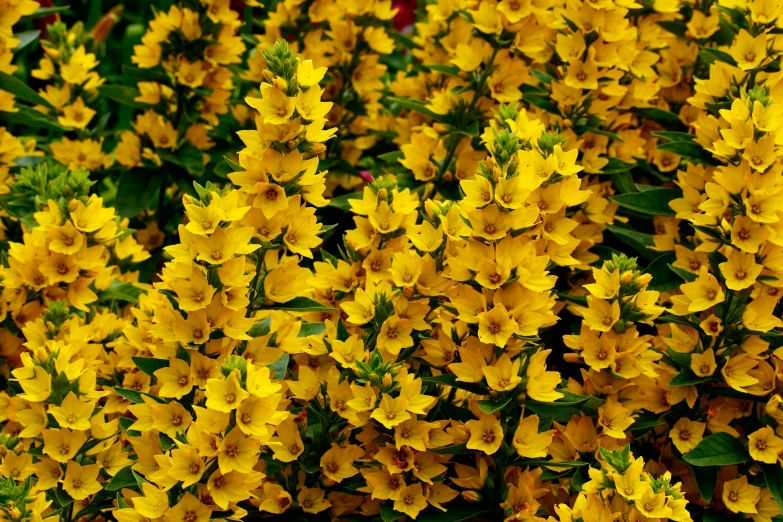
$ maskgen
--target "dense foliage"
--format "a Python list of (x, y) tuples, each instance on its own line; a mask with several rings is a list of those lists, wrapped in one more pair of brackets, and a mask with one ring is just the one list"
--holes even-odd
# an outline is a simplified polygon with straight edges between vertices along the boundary
[(656, 520), (781, 522), (783, 503), (783, 122), (783, 5), (777, 0), (444, 0), (408, 2), (385, 0), (147, 0), (131, 2), (0, 0), (0, 520), (14, 521), (204, 522), (227, 519), (603, 522)]

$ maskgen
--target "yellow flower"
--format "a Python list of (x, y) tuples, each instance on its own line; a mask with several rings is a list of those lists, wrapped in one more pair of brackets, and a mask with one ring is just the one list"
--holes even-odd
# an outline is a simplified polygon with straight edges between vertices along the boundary
[(415, 344), (411, 335), (413, 328), (410, 320), (406, 319), (401, 319), (395, 314), (386, 319), (382, 325), (377, 338), (377, 346), (381, 349), (395, 355), (399, 354), (402, 349), (410, 347)]
[(392, 428), (411, 418), (411, 415), (407, 412), (408, 400), (402, 396), (393, 399), (389, 394), (384, 394), (378, 407), (372, 413), (371, 418), (379, 422), (388, 429)]
[(500, 447), (503, 441), (503, 431), (500, 421), (492, 415), (482, 414), (478, 420), (471, 420), (466, 423), (468, 429), (470, 433), (470, 437), (467, 443), (467, 448), (470, 449), (478, 450), (488, 455), (494, 454)]
[(177, 480), (182, 482), (182, 487), (186, 488), (200, 480), (204, 472), (205, 468), (204, 462), (197, 449), (187, 444), (183, 444), (177, 449), (172, 450), (171, 455), (171, 465), (168, 470), (168, 475)]
[(331, 448), (325, 452), (320, 460), (320, 464), (324, 475), (335, 482), (340, 482), (359, 473), (358, 469), (351, 464), (364, 455), (364, 451), (356, 445), (350, 445), (341, 448), (337, 444), (332, 443)]
[(424, 495), (421, 483), (416, 483), (406, 487), (400, 492), (398, 497), (394, 503), (394, 509), (399, 512), (404, 513), (413, 519), (417, 518), (419, 512), (427, 506), (427, 500)]
[(551, 349), (537, 351), (530, 359), (527, 371), (528, 382), (527, 387), (527, 395), (534, 400), (542, 402), (553, 402), (565, 396), (561, 392), (554, 391), (560, 383), (560, 372), (546, 371), (546, 358), (551, 353)]
[(202, 85), (206, 77), (208, 71), (202, 67), (202, 63), (198, 61), (191, 63), (183, 57), (177, 61), (177, 70), (176, 75), (178, 83), (194, 89)]
[(509, 316), (509, 313), (503, 305), (497, 304), (489, 311), (483, 312), (477, 315), (479, 326), (479, 338), (482, 342), (502, 347), (505, 346), (511, 336), (517, 332), (518, 326), (517, 322)]
[(235, 470), (241, 473), (250, 473), (253, 467), (258, 460), (258, 443), (252, 439), (246, 437), (240, 428), (236, 427), (225, 436), (221, 442), (217, 453), (219, 468), (222, 474), (226, 474)]
[(160, 489), (149, 482), (144, 482), (142, 485), (143, 496), (137, 496), (132, 499), (133, 505), (137, 512), (148, 519), (155, 519), (163, 516), (168, 511), (169, 507), (168, 496), (166, 492)]
[(549, 452), (549, 447), (552, 442), (555, 432), (551, 430), (539, 433), (538, 429), (540, 420), (538, 415), (532, 415), (524, 418), (520, 417), (520, 421), (513, 438), (512, 443), (518, 455), (524, 458), (542, 458), (547, 456)]
[(688, 312), (697, 312), (705, 310), (723, 301), (724, 297), (723, 290), (715, 277), (707, 271), (707, 267), (702, 267), (699, 276), (695, 281), (681, 285), (680, 289), (683, 293), (690, 301), (688, 308)]
[(208, 522), (211, 515), (211, 511), (209, 507), (200, 502), (201, 501), (189, 492), (186, 492), (182, 497), (177, 505), (169, 509), (165, 514), (165, 522)]
[(56, 420), (61, 428), (66, 428), (83, 431), (90, 428), (90, 419), (94, 410), (94, 403), (81, 401), (73, 392), (69, 392), (59, 407), (50, 406), (48, 411)]
[(714, 351), (710, 348), (701, 353), (692, 353), (690, 368), (698, 377), (708, 377), (712, 375), (717, 368)]
[(669, 518), (672, 513), (672, 509), (667, 506), (667, 498), (664, 490), (662, 489), (657, 493), (654, 492), (649, 484), (647, 484), (644, 492), (640, 498), (635, 499), (635, 506), (646, 518)]
[(508, 391), (513, 389), (523, 380), (518, 376), (521, 362), (520, 358), (516, 358), (513, 364), (507, 354), (503, 354), (492, 366), (486, 366), (482, 368), (485, 377), (490, 388), (497, 391)]
[(613, 326), (620, 318), (620, 307), (618, 301), (609, 302), (592, 296), (587, 296), (588, 307), (579, 309), (588, 327), (592, 330), (600, 332), (607, 332), (611, 330)]
[(292, 419), (287, 419), (278, 425), (275, 437), (270, 439), (270, 445), (274, 453), (274, 459), (284, 462), (291, 462), (296, 460), (304, 451), (305, 447), (301, 437), (298, 425)]
[(247, 97), (245, 100), (247, 104), (259, 111), (265, 122), (271, 124), (280, 125), (288, 122), (294, 112), (296, 104), (296, 98), (289, 98), (280, 90), (276, 87), (267, 83), (261, 84), (261, 98), (257, 98)]
[(97, 112), (87, 107), (86, 107), (81, 97), (78, 97), (74, 103), (63, 108), (62, 111), (63, 115), (58, 117), (58, 121), (62, 126), (67, 127), (82, 129), (86, 127)]
[(43, 452), (55, 460), (62, 463), (70, 461), (76, 454), (86, 439), (86, 432), (82, 431), (72, 431), (66, 428), (59, 429), (61, 430), (49, 429), (45, 429), (42, 434), (44, 442)]
[(326, 67), (313, 68), (313, 60), (300, 60), (297, 69), (297, 79), (299, 86), (308, 87), (318, 84), (323, 78), (327, 71)]
[(74, 461), (70, 461), (67, 465), (65, 476), (63, 482), (63, 489), (75, 500), (83, 500), (99, 491), (103, 488), (97, 479), (100, 471), (100, 465), (96, 464), (86, 466), (82, 466)]
[(753, 514), (758, 513), (755, 504), (761, 495), (761, 488), (748, 484), (747, 476), (743, 475), (738, 478), (724, 483), (722, 499), (726, 507), (732, 512)]
[(317, 514), (328, 509), (332, 506), (331, 502), (325, 499), (326, 492), (320, 488), (315, 488), (301, 487), (297, 497), (297, 501), (302, 509), (305, 513)]
[(751, 376), (749, 372), (757, 366), (758, 361), (742, 353), (728, 358), (725, 365), (721, 370), (721, 373), (728, 384), (737, 391), (745, 392), (744, 388), (758, 383), (758, 379)]
[(237, 408), (244, 399), (250, 394), (242, 388), (239, 381), (239, 374), (238, 370), (234, 370), (225, 380), (217, 378), (207, 380), (206, 393), (207, 400), (206, 404), (208, 408), (223, 412), (230, 412)]
[(735, 59), (739, 68), (743, 70), (748, 70), (755, 69), (762, 61), (766, 56), (766, 47), (767, 35), (763, 32), (754, 38), (745, 29), (741, 29), (736, 39), (727, 52)]
[(776, 436), (774, 431), (771, 426), (766, 426), (757, 430), (748, 436), (749, 444), (749, 450), (752, 458), (757, 461), (769, 464), (776, 464), (780, 453), (783, 452), (783, 439)]

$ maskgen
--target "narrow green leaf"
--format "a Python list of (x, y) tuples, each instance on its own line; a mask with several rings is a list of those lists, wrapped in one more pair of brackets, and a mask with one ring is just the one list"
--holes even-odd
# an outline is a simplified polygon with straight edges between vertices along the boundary
[(0, 72), (0, 89), (8, 92), (12, 94), (17, 98), (35, 105), (42, 105), (50, 109), (54, 108), (49, 102), (30, 87), (25, 82), (18, 78), (4, 72)]
[(636, 193), (621, 194), (608, 198), (623, 207), (642, 213), (655, 216), (674, 216), (675, 212), (668, 206), (672, 200), (683, 197), (681, 189), (667, 188), (652, 188)]
[(138, 297), (145, 291), (131, 283), (122, 283), (118, 280), (114, 280), (111, 284), (108, 289), (99, 294), (99, 300), (101, 301), (116, 300), (131, 303), (138, 303)]
[(490, 400), (482, 400), (477, 402), (478, 406), (483, 412), (487, 414), (491, 414), (499, 410), (504, 408), (512, 401), (513, 397), (509, 397), (502, 401), (497, 402)]
[(140, 91), (134, 87), (119, 85), (111, 85), (105, 84), (98, 87), (98, 92), (103, 96), (124, 105), (126, 105), (134, 108), (143, 109), (150, 107), (149, 104), (137, 101), (134, 100), (141, 95)]
[(316, 312), (331, 311), (335, 309), (307, 297), (298, 297), (284, 303), (277, 303), (265, 308), (269, 309), (302, 312)]
[(133, 487), (137, 485), (135, 477), (132, 470), (132, 465), (128, 465), (116, 473), (114, 477), (106, 484), (105, 489), (108, 491), (116, 491), (124, 488)]
[(458, 381), (456, 375), (452, 374), (443, 374), (438, 376), (428, 376), (422, 377), (422, 381), (426, 383), (432, 383), (440, 385), (453, 387), (474, 393), (478, 395), (487, 395), (487, 391), (483, 387), (476, 383)]
[(154, 377), (154, 372), (160, 369), (169, 367), (169, 361), (166, 359), (161, 359), (149, 357), (144, 357), (134, 356), (132, 359), (137, 368), (146, 374)]

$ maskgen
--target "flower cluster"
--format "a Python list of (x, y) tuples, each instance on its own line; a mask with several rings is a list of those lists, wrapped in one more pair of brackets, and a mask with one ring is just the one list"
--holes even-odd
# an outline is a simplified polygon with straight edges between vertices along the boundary
[(0, 0), (0, 394), (0, 518), (14, 522), (199, 522), (253, 519), (583, 522), (716, 519), (776, 522), (783, 511), (783, 228), (783, 138), (782, 7), (773, 0), (674, 2), (667, 0), (437, 0), (414, 7), (403, 2), (307, 0), (154, 2), (149, 13), (138, 13), (135, 4), (102, 13), (19, 0)]

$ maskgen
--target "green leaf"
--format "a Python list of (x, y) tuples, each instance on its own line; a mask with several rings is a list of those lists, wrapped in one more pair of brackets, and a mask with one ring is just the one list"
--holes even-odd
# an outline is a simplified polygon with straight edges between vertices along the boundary
[(689, 386), (696, 385), (713, 380), (711, 377), (700, 377), (695, 375), (691, 370), (687, 369), (682, 371), (670, 380), (668, 384), (670, 386)]
[(267, 309), (291, 311), (300, 312), (316, 312), (331, 311), (335, 309), (307, 297), (297, 297), (284, 303), (276, 303), (268, 307), (264, 307)]
[(396, 163), (400, 159), (404, 159), (404, 153), (401, 151), (393, 151), (378, 155), (377, 158), (382, 161), (388, 163)]
[(694, 466), (710, 466), (742, 464), (751, 458), (747, 450), (740, 441), (727, 433), (721, 432), (709, 436), (705, 438), (693, 449), (684, 455), (684, 460), (688, 463)]
[(622, 194), (639, 192), (634, 183), (634, 178), (633, 173), (628, 170), (624, 171), (618, 171), (611, 174), (613, 184), (618, 191)]
[(149, 357), (144, 357), (134, 356), (132, 359), (138, 369), (150, 376), (154, 376), (154, 372), (160, 369), (169, 367), (169, 360)]
[(652, 280), (648, 288), (650, 290), (662, 292), (668, 292), (679, 288), (681, 283), (680, 279), (673, 274), (669, 267), (670, 263), (675, 261), (676, 257), (673, 253), (668, 252), (661, 255), (651, 262), (645, 270), (646, 273), (652, 276)]
[(435, 113), (426, 107), (424, 102), (419, 101), (408, 98), (398, 97), (388, 97), (387, 99), (391, 102), (396, 104), (402, 107), (422, 114), (440, 122), (443, 122), (443, 116)]
[(240, 172), (245, 170), (244, 167), (230, 159), (229, 157), (224, 155), (223, 159), (227, 165), (231, 168), (233, 172)]
[(524, 466), (539, 467), (545, 466), (563, 468), (577, 468), (589, 465), (589, 462), (577, 461), (570, 461), (558, 462), (542, 459), (521, 459), (514, 461), (514, 465)]
[(423, 64), (423, 68), (424, 67), (430, 70), (451, 76), (459, 77), (460, 73), (460, 69), (456, 66), (452, 66), (440, 64)]
[(138, 486), (132, 470), (132, 465), (128, 465), (116, 473), (114, 477), (106, 484), (105, 489), (108, 491), (116, 491), (125, 488)]
[(67, 4), (66, 6), (48, 7), (40, 7), (35, 11), (31, 14), (24, 18), (32, 19), (49, 16), (58, 13), (66, 11), (71, 7)]
[(656, 23), (661, 27), (667, 31), (671, 33), (684, 38), (687, 31), (687, 26), (685, 22), (681, 20), (666, 20), (664, 21), (657, 21)]
[(347, 202), (352, 199), (362, 199), (363, 195), (361, 192), (354, 192), (352, 193), (346, 194), (331, 198), (330, 203), (329, 201), (328, 206), (336, 208), (347, 211), (351, 209), (350, 203)]
[(629, 171), (635, 167), (635, 163), (630, 163), (613, 157), (609, 157), (607, 165), (602, 168), (601, 171), (602, 174), (614, 174)]
[(529, 70), (532, 75), (542, 83), (546, 84), (550, 84), (554, 81), (554, 77), (544, 72), (534, 68), (530, 68)]
[(616, 134), (610, 131), (593, 127), (587, 127), (586, 130), (594, 134), (606, 136), (612, 139), (612, 140), (624, 143), (624, 140)]
[(254, 338), (264, 336), (269, 334), (271, 329), (271, 316), (254, 324), (247, 333), (250, 336)]
[(135, 403), (144, 403), (143, 396), (146, 396), (161, 404), (165, 404), (166, 401), (153, 395), (143, 392), (139, 392), (135, 390), (123, 388), (116, 387), (112, 389), (122, 397)]
[(103, 84), (98, 89), (98, 93), (105, 97), (124, 105), (140, 109), (145, 109), (151, 106), (149, 104), (137, 101), (134, 99), (141, 96), (140, 90), (134, 87), (119, 85), (111, 85)]
[(302, 322), (298, 337), (307, 337), (313, 335), (319, 335), (325, 332), (326, 328), (325, 323), (321, 322)]
[(644, 190), (643, 192), (622, 194), (610, 197), (609, 199), (623, 207), (642, 213), (655, 216), (674, 216), (675, 212), (668, 206), (672, 200), (683, 197), (681, 189), (665, 188), (654, 188)]
[(464, 390), (479, 395), (487, 395), (487, 391), (477, 383), (463, 382), (457, 380), (457, 376), (453, 374), (443, 374), (438, 376), (428, 376), (422, 377), (422, 381), (426, 383), (432, 383), (444, 386), (448, 386)]
[(69, 496), (64, 490), (58, 488), (54, 488), (54, 494), (56, 499), (60, 507), (64, 508), (68, 506), (73, 503), (74, 499)]
[(509, 397), (502, 401), (498, 402), (490, 400), (482, 400), (477, 402), (478, 406), (483, 412), (487, 414), (491, 414), (505, 407), (512, 401), (513, 397)]
[(588, 306), (587, 300), (585, 296), (574, 296), (566, 293), (558, 292), (557, 297), (564, 300), (586, 307)]
[(659, 254), (647, 248), (654, 246), (653, 236), (649, 234), (644, 233), (628, 228), (622, 227), (616, 224), (607, 224), (606, 228), (620, 240), (634, 248), (638, 252), (647, 259), (654, 260)]
[(138, 297), (145, 291), (131, 283), (122, 283), (118, 280), (114, 280), (111, 284), (108, 289), (100, 293), (99, 300), (104, 301), (113, 300), (122, 301), (130, 303), (138, 303)]
[(18, 52), (34, 42), (40, 37), (41, 31), (39, 30), (31, 30), (29, 31), (25, 31), (14, 34), (14, 37), (21, 41), (13, 51)]
[(30, 127), (37, 128), (41, 128), (65, 132), (67, 130), (53, 117), (38, 111), (30, 107), (26, 106), (16, 105), (16, 112), (0, 112), (0, 121), (11, 123), (16, 123)]
[(42, 105), (51, 109), (55, 108), (51, 104), (23, 81), (16, 77), (8, 74), (4, 72), (0, 72), (0, 89), (8, 92), (12, 94), (17, 98), (35, 105)]
[(644, 118), (667, 122), (675, 122), (680, 123), (680, 117), (676, 114), (657, 107), (645, 108), (635, 109), (632, 111)]
[(284, 353), (276, 362), (269, 366), (270, 371), (273, 375), (273, 379), (278, 380), (284, 379), (286, 374), (289, 362), (290, 356), (288, 353)]
[(668, 266), (670, 270), (679, 276), (683, 280), (687, 283), (695, 281), (697, 279), (697, 275), (689, 271), (676, 267), (670, 264)]
[(526, 399), (525, 404), (526, 409), (542, 417), (549, 417), (561, 424), (569, 422), (573, 416), (581, 416), (581, 409), (572, 406), (560, 405), (557, 403), (545, 403)]
[(711, 503), (717, 484), (719, 467), (706, 466), (702, 467), (692, 466), (691, 469), (694, 475), (700, 493), (702, 497), (707, 503)]
[(766, 464), (760, 463), (766, 484), (772, 496), (776, 502), (779, 508), (783, 511), (783, 469), (780, 464), (777, 462), (773, 464)]
[(681, 141), (677, 142), (670, 142), (657, 145), (657, 149), (672, 153), (689, 158), (698, 158), (703, 154), (704, 150), (702, 146), (698, 143), (693, 141)]
[(730, 54), (713, 47), (702, 47), (699, 51), (699, 57), (709, 64), (712, 64), (716, 61), (727, 63), (733, 66), (737, 66), (737, 62)]
[(140, 213), (158, 196), (164, 176), (159, 175), (156, 171), (148, 169), (135, 169), (131, 170), (124, 170), (120, 175), (118, 182), (114, 206), (119, 215), (125, 217), (134, 217)]
[(691, 142), (695, 140), (695, 135), (690, 134), (682, 132), (666, 131), (655, 131), (651, 133), (654, 137), (659, 137), (669, 142)]

